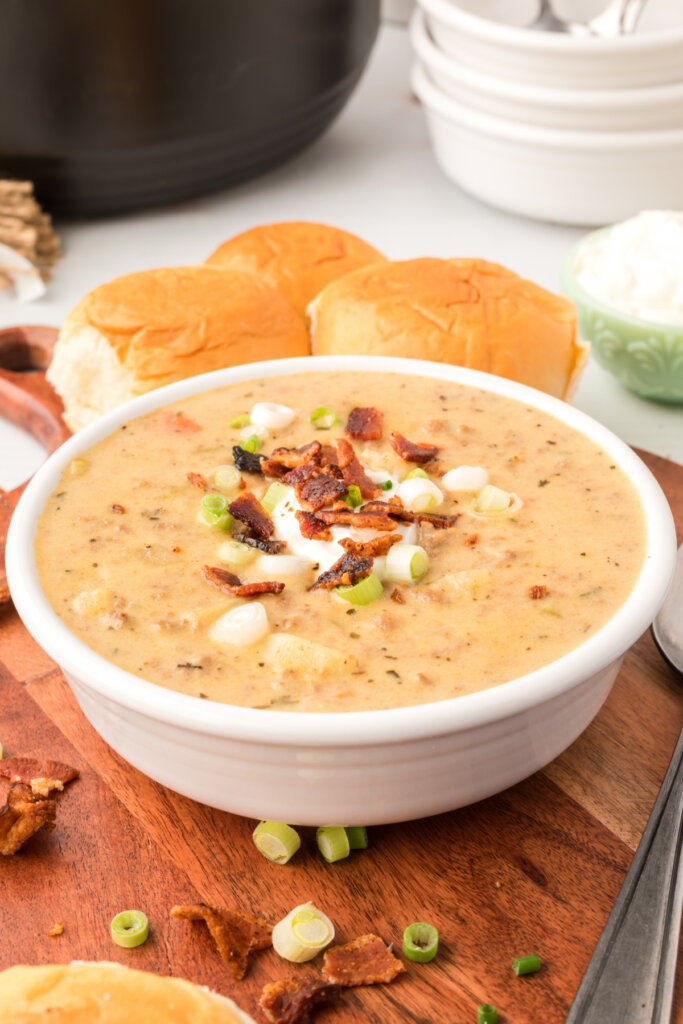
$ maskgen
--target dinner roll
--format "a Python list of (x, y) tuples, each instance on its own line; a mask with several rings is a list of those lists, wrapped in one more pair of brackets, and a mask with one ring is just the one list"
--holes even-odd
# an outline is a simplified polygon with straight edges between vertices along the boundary
[(251, 272), (259, 275), (286, 297), (303, 317), (310, 301), (330, 282), (356, 269), (386, 260), (382, 254), (356, 236), (338, 228), (311, 222), (285, 222), (259, 226), (244, 232), (223, 243), (207, 260), (207, 264)]
[(304, 323), (288, 301), (264, 281), (244, 272), (200, 265), (150, 270), (126, 275), (93, 289), (70, 311), (61, 330), (46, 377), (64, 401), (66, 422), (73, 431), (129, 398), (177, 380), (235, 364), (309, 354), (309, 341)]
[(15, 966), (0, 973), (0, 1020), (5, 1024), (30, 1024), (40, 1022), (56, 1024), (156, 1024), (254, 1024), (253, 1020), (230, 1000), (184, 980), (165, 977), (107, 962), (36, 966)]
[(450, 259), (424, 258), (361, 268), (329, 284), (309, 306), (312, 348), (315, 354), (365, 353), (426, 359), (465, 366), (512, 379), (565, 399), (572, 395), (588, 355), (588, 346), (578, 340), (576, 312), (572, 304), (498, 265), (479, 259)]

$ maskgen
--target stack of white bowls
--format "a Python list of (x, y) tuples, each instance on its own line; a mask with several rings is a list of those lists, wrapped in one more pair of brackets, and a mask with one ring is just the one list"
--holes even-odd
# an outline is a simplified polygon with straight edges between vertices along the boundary
[(683, 26), (611, 38), (577, 36), (535, 28), (519, 28), (482, 18), (458, 6), (457, 0), (420, 0), (410, 28), (417, 59), (413, 71), (413, 88), (425, 108), (436, 158), (447, 175), (472, 194), (502, 208), (533, 217), (566, 223), (593, 225), (622, 220), (646, 208), (683, 208)]

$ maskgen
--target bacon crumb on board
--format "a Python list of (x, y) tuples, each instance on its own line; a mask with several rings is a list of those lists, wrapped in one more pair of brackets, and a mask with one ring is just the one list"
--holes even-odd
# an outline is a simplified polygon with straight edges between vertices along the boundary
[(343, 945), (330, 948), (325, 952), (322, 973), (329, 982), (343, 986), (356, 986), (390, 982), (399, 974), (405, 971), (405, 967), (393, 954), (380, 937), (367, 933)]
[(270, 517), (266, 512), (261, 504), (252, 492), (246, 491), (228, 505), (228, 510), (233, 517), (246, 524), (255, 534), (263, 539), (268, 539), (274, 531), (275, 527)]
[(219, 567), (212, 567), (204, 565), (202, 569), (202, 576), (205, 581), (230, 595), (243, 598), (269, 593), (279, 594), (284, 588), (285, 583), (274, 581), (267, 581), (242, 584), (238, 576)]
[(346, 537), (339, 540), (339, 544), (348, 552), (353, 554), (361, 558), (373, 558), (386, 555), (392, 546), (403, 539), (401, 533), (395, 533), (389, 534), (385, 533), (382, 535), (364, 542), (354, 540)]
[(547, 589), (546, 585), (535, 585), (530, 587), (528, 592), (530, 598), (535, 600), (544, 598), (547, 593)]
[(174, 905), (169, 912), (172, 918), (194, 921), (204, 920), (221, 957), (237, 981), (241, 980), (246, 973), (248, 956), (252, 951), (265, 949), (272, 945), (272, 926), (266, 921), (257, 917), (224, 907), (216, 907), (201, 903), (193, 905)]
[(52, 937), (56, 937), (64, 933), (64, 926), (58, 922), (53, 925), (49, 930), (48, 934)]
[(382, 436), (383, 419), (381, 414), (375, 407), (356, 407), (350, 412), (345, 430), (350, 437), (361, 440), (380, 440)]
[(423, 464), (433, 460), (437, 455), (440, 448), (435, 445), (411, 442), (402, 435), (397, 432), (391, 432), (389, 440), (392, 447), (401, 458), (405, 461)]
[(372, 570), (372, 559), (360, 558), (353, 554), (347, 552), (328, 570), (322, 573), (309, 590), (328, 589), (341, 585), (349, 585), (354, 584), (369, 575)]
[(0, 854), (8, 856), (13, 854), (33, 835), (41, 828), (52, 829), (55, 823), (56, 809), (56, 793), (61, 792), (66, 784), (78, 777), (80, 771), (63, 763), (50, 760), (43, 761), (29, 757), (14, 757), (0, 760), (0, 780), (5, 779), (10, 783), (5, 795), (5, 803), (0, 806)]
[(189, 483), (194, 486), (205, 491), (208, 490), (208, 485), (203, 475), (197, 472), (188, 472), (186, 476)]
[(339, 992), (338, 986), (311, 974), (301, 977), (288, 977), (264, 986), (260, 1000), (261, 1009), (271, 1024), (295, 1024), (309, 1020), (310, 1011), (317, 1005)]
[(331, 541), (333, 538), (330, 528), (325, 522), (312, 513), (301, 510), (296, 510), (295, 516), (299, 524), (301, 535), (308, 539)]

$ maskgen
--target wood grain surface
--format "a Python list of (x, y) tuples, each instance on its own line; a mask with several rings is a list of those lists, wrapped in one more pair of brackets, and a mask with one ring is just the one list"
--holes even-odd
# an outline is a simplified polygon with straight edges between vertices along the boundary
[[(204, 983), (231, 997), (261, 1022), (258, 998), (264, 983), (305, 968), (285, 964), (271, 949), (254, 955), (244, 982), (235, 982), (219, 958), (204, 925), (169, 919), (172, 904), (204, 900), (259, 914), (274, 922), (295, 905), (311, 898), (332, 917), (341, 941), (371, 930), (399, 949), (404, 926), (425, 919), (438, 927), (442, 941), (437, 959), (426, 965), (407, 963), (407, 972), (390, 985), (346, 991), (338, 1002), (316, 1012), (319, 1022), (386, 1024), (475, 1024), (477, 1003), (488, 1002), (498, 1007), (502, 1024), (561, 1024), (628, 867), (683, 723), (682, 681), (660, 658), (648, 632), (629, 652), (607, 703), (585, 733), (546, 769), (500, 795), (464, 809), (425, 820), (370, 829), (371, 848), (330, 866), (316, 852), (313, 829), (302, 829), (302, 849), (288, 866), (277, 866), (260, 857), (250, 839), (255, 822), (211, 809), (170, 792), (130, 767), (101, 740), (82, 715), (61, 673), (27, 634), (10, 605), (0, 609), (0, 736), (6, 755), (25, 754), (55, 758), (79, 767), (81, 776), (60, 799), (56, 830), (35, 836), (17, 856), (0, 859), (0, 966), (103, 958)], [(130, 908), (144, 909), (151, 921), (151, 937), (143, 947), (124, 951), (110, 941), (107, 925), (115, 912)], [(683, 467), (644, 454), (668, 496), (683, 534)], [(538, 952), (544, 965), (537, 975), (516, 979), (510, 967), (513, 956)], [(673, 1021), (683, 1024), (683, 972), (679, 972)], [(53, 938), (47, 933), (56, 921), (64, 925), (63, 935)]]

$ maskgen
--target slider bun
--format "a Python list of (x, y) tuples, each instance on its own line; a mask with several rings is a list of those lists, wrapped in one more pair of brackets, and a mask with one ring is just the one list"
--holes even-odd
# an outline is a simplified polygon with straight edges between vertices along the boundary
[(0, 973), (0, 1020), (5, 1024), (148, 1024), (254, 1024), (254, 1020), (242, 1011), (230, 1000), (181, 979), (174, 979), (124, 967), (113, 962), (39, 966), (15, 966)]
[(262, 280), (248, 273), (201, 265), (150, 270), (126, 275), (91, 290), (67, 316), (57, 342), (47, 376), (65, 405), (65, 422), (74, 431), (127, 399), (182, 378), (241, 363), (309, 354), (309, 340), (303, 321), (285, 298)]
[(477, 259), (423, 259), (389, 262), (355, 271), (328, 285), (309, 307), (312, 347), (315, 354), (365, 353), (416, 358), (460, 365), (512, 379), (565, 399), (570, 399), (588, 355), (588, 346), (578, 341), (576, 313), (572, 304), (496, 264)]
[(288, 299), (302, 317), (310, 301), (330, 282), (358, 268), (384, 261), (385, 256), (356, 236), (338, 228), (310, 222), (285, 222), (259, 226), (244, 232), (225, 242), (207, 260), (207, 264), (246, 271), (259, 275)]

